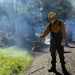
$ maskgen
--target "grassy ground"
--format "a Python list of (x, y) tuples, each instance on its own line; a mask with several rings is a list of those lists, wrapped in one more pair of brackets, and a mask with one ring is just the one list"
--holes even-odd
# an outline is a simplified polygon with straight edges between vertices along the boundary
[(24, 50), (17, 47), (12, 47), (8, 48), (0, 48), (0, 75), (15, 75), (13, 74), (19, 75), (23, 75), (23, 73), (25, 69), (32, 59), (32, 56), (29, 54)]

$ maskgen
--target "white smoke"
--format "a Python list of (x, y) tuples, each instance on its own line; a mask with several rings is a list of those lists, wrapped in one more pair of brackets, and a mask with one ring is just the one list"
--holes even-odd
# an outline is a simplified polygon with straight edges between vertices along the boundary
[(72, 9), (74, 12), (75, 10), (75, 0), (68, 0), (71, 4), (73, 8)]
[(71, 37), (71, 33), (72, 35), (72, 40), (75, 41), (75, 29), (74, 31), (75, 27), (75, 15), (74, 17), (75, 11), (75, 0), (66, 0), (70, 2), (72, 9), (71, 7), (72, 11), (69, 12), (71, 12), (71, 16), (69, 13), (70, 17), (69, 18), (65, 20), (66, 28), (67, 31), (69, 36), (67, 37)]
[[(39, 28), (41, 23), (41, 21), (39, 24), (39, 20), (42, 19), (42, 15), (43, 16), (41, 12), (43, 9), (44, 8), (40, 8), (36, 6), (34, 1), (36, 0), (0, 0), (0, 30), (6, 34), (7, 32), (7, 35), (10, 31), (11, 37), (15, 38), (13, 39), (20, 44), (23, 44), (24, 41), (24, 46), (28, 44), (26, 43), (28, 42), (27, 39), (31, 37), (32, 39), (33, 33), (37, 38), (37, 36), (38, 32), (40, 36), (41, 30), (41, 28)], [(37, 34), (35, 34), (36, 32)], [(26, 40), (27, 42), (25, 42)]]

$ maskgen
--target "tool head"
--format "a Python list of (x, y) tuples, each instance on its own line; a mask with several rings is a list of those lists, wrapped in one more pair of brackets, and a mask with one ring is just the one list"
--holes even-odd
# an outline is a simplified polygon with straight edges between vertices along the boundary
[(32, 47), (32, 51), (34, 51), (35, 47)]

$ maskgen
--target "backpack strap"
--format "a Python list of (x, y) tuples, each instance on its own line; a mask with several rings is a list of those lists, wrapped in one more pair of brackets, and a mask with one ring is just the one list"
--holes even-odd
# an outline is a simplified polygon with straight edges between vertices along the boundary
[(60, 27), (61, 29), (61, 21), (59, 21), (58, 24)]
[(50, 31), (51, 29), (52, 24), (50, 22)]

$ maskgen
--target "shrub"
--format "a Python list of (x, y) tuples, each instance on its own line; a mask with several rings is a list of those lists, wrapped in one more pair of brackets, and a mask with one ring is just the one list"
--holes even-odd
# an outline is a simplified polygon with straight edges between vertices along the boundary
[(13, 75), (14, 74), (19, 75), (23, 75), (23, 73), (27, 66), (30, 62), (32, 60), (32, 56), (25, 51), (25, 50), (15, 47), (12, 47), (4, 49), (0, 48), (0, 75)]

